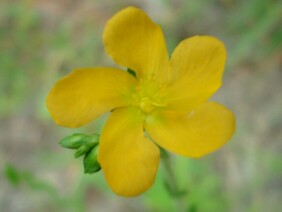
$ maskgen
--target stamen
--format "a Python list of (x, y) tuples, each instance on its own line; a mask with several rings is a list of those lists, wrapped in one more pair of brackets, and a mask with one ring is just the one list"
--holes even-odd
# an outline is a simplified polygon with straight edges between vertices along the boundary
[(154, 108), (154, 107), (150, 99), (146, 97), (142, 97), (140, 103), (140, 108), (141, 108), (143, 112), (148, 113), (150, 113)]

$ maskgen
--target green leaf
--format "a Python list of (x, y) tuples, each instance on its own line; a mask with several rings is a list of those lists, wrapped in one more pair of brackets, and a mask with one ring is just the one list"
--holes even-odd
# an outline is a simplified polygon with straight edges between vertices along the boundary
[(19, 185), (20, 181), (21, 181), (21, 177), (17, 170), (12, 166), (10, 165), (6, 165), (4, 169), (4, 173), (6, 177), (9, 181), (12, 184), (16, 186)]

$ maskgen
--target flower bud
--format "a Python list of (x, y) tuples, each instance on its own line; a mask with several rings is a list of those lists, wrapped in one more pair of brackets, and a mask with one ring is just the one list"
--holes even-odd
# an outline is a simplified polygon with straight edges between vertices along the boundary
[(66, 148), (75, 149), (79, 148), (79, 147), (87, 142), (89, 136), (84, 134), (79, 133), (75, 133), (75, 134), (68, 136), (64, 138), (60, 141), (61, 146), (65, 147)]
[(100, 170), (101, 168), (97, 158), (98, 154), (98, 145), (97, 145), (94, 147), (85, 155), (84, 160), (84, 173), (86, 173), (91, 174), (96, 172)]
[(89, 142), (91, 143), (95, 143), (96, 145), (99, 141), (99, 134), (93, 134), (89, 136)]
[(84, 138), (85, 142), (82, 144), (74, 154), (74, 157), (78, 158), (79, 157), (88, 153), (91, 149), (92, 148), (93, 148), (98, 144), (99, 140), (99, 136), (98, 134), (95, 134), (91, 135), (86, 135), (88, 136)]
[(86, 154), (93, 148), (98, 144), (99, 140), (99, 135), (97, 134), (88, 135), (80, 133), (75, 133), (75, 134), (68, 136), (64, 138), (60, 141), (60, 144), (64, 147), (72, 149), (77, 149), (77, 150), (74, 155), (75, 157), (76, 158), (77, 158)]
[(93, 147), (98, 143), (96, 143), (90, 142), (92, 143), (88, 143), (84, 144), (78, 148), (78, 149), (75, 153), (74, 155), (76, 159), (77, 158), (88, 153), (91, 149)]

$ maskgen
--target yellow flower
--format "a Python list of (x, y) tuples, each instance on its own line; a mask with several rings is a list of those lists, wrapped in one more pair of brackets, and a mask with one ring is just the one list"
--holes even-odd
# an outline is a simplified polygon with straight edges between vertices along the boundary
[[(127, 196), (135, 196), (147, 190), (153, 184), (160, 161), (160, 153), (158, 145), (169, 151), (188, 157), (197, 158), (216, 150), (229, 140), (235, 129), (235, 120), (232, 112), (220, 104), (207, 101), (220, 86), (226, 58), (226, 52), (223, 43), (213, 37), (207, 36), (195, 36), (184, 40), (178, 45), (169, 59), (164, 37), (161, 28), (157, 25), (142, 11), (133, 7), (128, 7), (118, 13), (110, 19), (105, 28), (103, 38), (106, 51), (117, 64), (135, 71), (137, 76), (135, 78), (126, 71), (115, 68), (100, 67), (96, 68), (80, 68), (59, 81), (52, 89), (47, 98), (47, 106), (53, 118), (58, 125), (74, 128), (87, 124), (105, 112), (112, 111), (108, 120), (101, 134), (98, 157), (107, 182), (113, 191), (120, 195)], [(145, 135), (144, 130), (154, 140), (152, 141)]]

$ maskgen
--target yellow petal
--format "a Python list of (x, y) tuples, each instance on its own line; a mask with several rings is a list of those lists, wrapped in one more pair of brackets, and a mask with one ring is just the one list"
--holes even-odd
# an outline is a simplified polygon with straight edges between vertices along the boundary
[(103, 113), (109, 111), (114, 108), (127, 105), (129, 104), (131, 92), (135, 89), (136, 81), (133, 77), (126, 72), (117, 69), (109, 68), (83, 68), (74, 71), (70, 74), (57, 82), (48, 95), (46, 101), (48, 109), (56, 123), (59, 125), (67, 127), (78, 127), (91, 121)]
[(109, 20), (105, 28), (103, 37), (106, 50), (108, 54), (112, 57), (114, 61), (120, 65), (131, 69), (137, 72), (137, 78), (151, 78), (162, 81), (168, 79), (169, 60), (166, 46), (163, 34), (161, 28), (157, 25), (141, 10), (133, 7), (129, 7), (119, 12)]
[(226, 143), (231, 137), (235, 129), (235, 119), (233, 113), (223, 106), (212, 102), (208, 102), (202, 104), (193, 111), (188, 114), (184, 114), (160, 113), (154, 117), (146, 119), (145, 128), (154, 141), (164, 148), (172, 152), (185, 156), (197, 158), (216, 150)]
[(226, 58), (226, 51), (223, 43), (214, 37), (206, 36), (194, 36), (183, 41), (177, 46), (172, 55), (171, 61), (172, 83), (168, 90), (168, 97), (169, 107), (183, 111), (189, 111), (208, 99), (220, 86)]
[(136, 108), (121, 108), (113, 111), (102, 132), (99, 147), (98, 159), (104, 173), (106, 180), (113, 191), (118, 194), (124, 196), (136, 196), (147, 190), (153, 184), (159, 163), (159, 148), (151, 141), (144, 136), (143, 129), (143, 118), (141, 112)]

